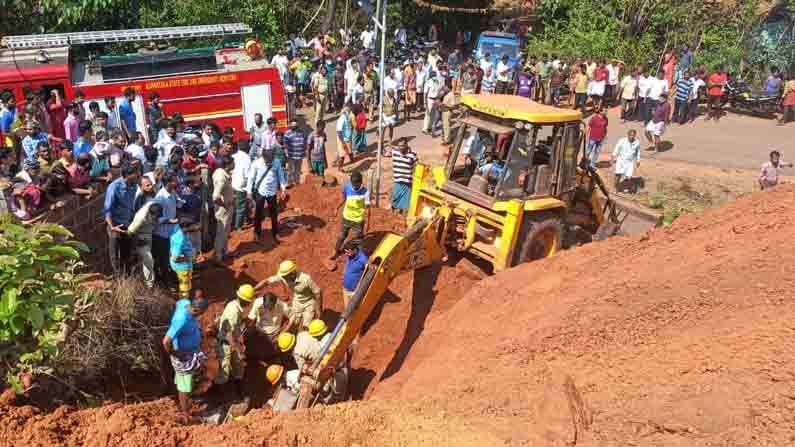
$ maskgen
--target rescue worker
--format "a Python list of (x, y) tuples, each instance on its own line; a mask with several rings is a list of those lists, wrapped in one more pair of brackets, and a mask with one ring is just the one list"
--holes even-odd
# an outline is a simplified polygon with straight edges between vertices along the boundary
[(324, 118), (324, 115), (328, 102), (330, 88), (326, 66), (321, 66), (319, 71), (314, 73), (312, 76), (310, 86), (313, 93), (315, 102), (314, 104), (315, 122), (322, 122)]
[(255, 295), (254, 288), (249, 284), (243, 284), (238, 288), (235, 299), (226, 304), (218, 322), (217, 341), (217, 350), (220, 366), (217, 377), (215, 379), (215, 384), (222, 385), (228, 382), (231, 378), (234, 382), (239, 396), (242, 397), (242, 380), (244, 371), (243, 358), (243, 331), (244, 327), (243, 306), (253, 300)]
[[(308, 330), (301, 332), (296, 336), (284, 336), (285, 348), (293, 350), (293, 355), (298, 371), (302, 374), (306, 373), (313, 363), (319, 359), (322, 348), (329, 340), (331, 336), (324, 321), (318, 319), (311, 322)], [(330, 404), (344, 400), (347, 394), (347, 389), (350, 355), (350, 349), (343, 360), (334, 368), (334, 373), (318, 392), (318, 401), (325, 404)], [(289, 348), (287, 342), (292, 342), (293, 347)]]
[[(270, 400), (268, 400), (267, 405), (272, 407), (274, 411), (283, 410), (279, 404), (283, 402), (291, 409), (293, 408), (300, 392), (300, 371), (296, 369), (289, 370), (285, 372), (285, 367), (279, 364), (271, 364), (266, 371), (266, 377), (273, 387), (274, 391)], [(281, 393), (288, 393), (287, 397)]]
[(290, 308), (288, 304), (281, 300), (271, 293), (267, 293), (255, 300), (248, 315), (248, 319), (252, 322), (256, 330), (267, 338), (269, 342), (267, 354), (275, 354), (275, 348), (279, 334), (286, 330), (289, 320)]
[(319, 358), (321, 349), (330, 337), (327, 330), (327, 327), (324, 321), (320, 319), (316, 319), (311, 321), (307, 330), (299, 333), (296, 337), (295, 346), (293, 350), (293, 355), (299, 370), (303, 369), (306, 364), (307, 368)]
[(294, 261), (287, 260), (280, 263), (277, 273), (257, 284), (254, 289), (258, 291), (268, 284), (281, 283), (292, 292), (292, 300), (288, 328), (296, 327), (300, 330), (308, 327), (311, 321), (319, 316), (322, 310), (322, 291), (307, 273), (299, 271)]

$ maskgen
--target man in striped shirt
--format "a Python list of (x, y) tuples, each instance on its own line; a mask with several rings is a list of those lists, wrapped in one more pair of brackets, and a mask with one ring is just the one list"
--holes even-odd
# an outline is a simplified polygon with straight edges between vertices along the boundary
[(285, 134), (284, 138), (286, 149), (288, 167), (287, 180), (288, 186), (300, 184), (303, 161), (306, 157), (307, 138), (303, 131), (299, 129), (297, 121), (294, 120), (290, 122), (290, 128)]
[(673, 115), (673, 121), (683, 125), (688, 120), (688, 108), (694, 84), (694, 82), (690, 75), (689, 71), (686, 71), (684, 75), (680, 78), (676, 84), (676, 90), (675, 103)]
[(411, 190), (413, 171), (418, 159), (416, 153), (411, 150), (408, 145), (406, 140), (402, 139), (397, 148), (393, 149), (392, 154), (393, 179), (392, 208), (402, 214), (406, 212), (410, 204)]

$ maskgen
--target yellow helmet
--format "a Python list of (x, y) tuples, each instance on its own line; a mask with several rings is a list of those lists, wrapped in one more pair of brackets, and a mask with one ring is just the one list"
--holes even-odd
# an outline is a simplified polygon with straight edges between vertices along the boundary
[(278, 336), (277, 340), (277, 344), (281, 352), (287, 352), (291, 350), (294, 346), (296, 341), (295, 335), (291, 333), (287, 332), (283, 332)]
[(276, 385), (282, 377), (282, 375), (284, 372), (284, 366), (278, 364), (274, 364), (270, 366), (265, 371), (265, 376), (272, 385)]
[(280, 263), (277, 273), (278, 276), (284, 277), (291, 273), (295, 271), (297, 267), (294, 261), (290, 260), (285, 260)]
[(282, 377), (284, 370), (284, 366), (277, 364), (273, 364), (267, 367), (266, 374), (266, 378), (272, 385), (276, 385)]
[(255, 291), (253, 286), (249, 284), (243, 284), (238, 288), (237, 293), (237, 297), (244, 301), (249, 302), (253, 300), (255, 295)]
[(327, 327), (324, 321), (320, 319), (316, 319), (311, 321), (309, 325), (308, 330), (311, 336), (315, 337), (319, 337), (324, 335), (327, 331)]

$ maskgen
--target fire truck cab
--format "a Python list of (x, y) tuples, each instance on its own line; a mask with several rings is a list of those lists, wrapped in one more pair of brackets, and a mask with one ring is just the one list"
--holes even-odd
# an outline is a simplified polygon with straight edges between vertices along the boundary
[(180, 49), (175, 48), (157, 49), (143, 48), (134, 53), (115, 56), (104, 56), (88, 60), (74, 60), (71, 49), (76, 45), (139, 41), (143, 44), (158, 40), (233, 35), (250, 33), (252, 29), (243, 24), (201, 26), (5, 37), (0, 44), (0, 92), (10, 90), (21, 105), (27, 92), (50, 94), (51, 90), (59, 90), (65, 102), (72, 102), (78, 90), (86, 96), (83, 105), (87, 112), (90, 103), (95, 100), (103, 111), (118, 115), (118, 108), (112, 112), (106, 107), (104, 97), (112, 96), (120, 104), (125, 89), (132, 86), (137, 96), (132, 104), (136, 117), (136, 130), (141, 131), (149, 141), (147, 129), (155, 123), (148, 123), (146, 110), (151, 93), (158, 92), (165, 117), (179, 111), (187, 125), (198, 126), (205, 122), (212, 122), (221, 127), (233, 127), (236, 138), (244, 138), (254, 122), (254, 115), (260, 112), (265, 120), (274, 116), (280, 129), (287, 126), (286, 96), (278, 70), (256, 55), (249, 56), (244, 47)]

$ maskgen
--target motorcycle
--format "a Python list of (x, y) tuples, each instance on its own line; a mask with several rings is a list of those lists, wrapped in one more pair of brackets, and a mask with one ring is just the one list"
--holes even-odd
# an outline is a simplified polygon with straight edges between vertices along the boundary
[(752, 115), (763, 116), (773, 118), (779, 110), (780, 99), (779, 95), (765, 95), (752, 92), (746, 83), (740, 80), (727, 82), (725, 89), (726, 90), (725, 101), (734, 110), (752, 114)]

